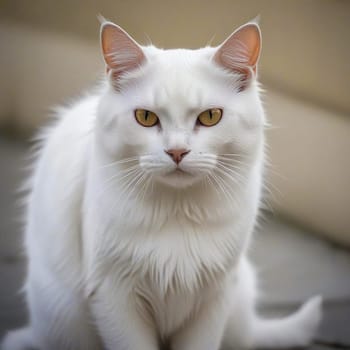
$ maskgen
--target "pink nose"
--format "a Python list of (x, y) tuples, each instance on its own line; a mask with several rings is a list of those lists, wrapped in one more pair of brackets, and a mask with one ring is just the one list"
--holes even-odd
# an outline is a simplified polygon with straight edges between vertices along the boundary
[(184, 157), (190, 152), (190, 150), (182, 149), (168, 149), (170, 150), (165, 150), (165, 154), (166, 152), (173, 160), (176, 164), (179, 164)]

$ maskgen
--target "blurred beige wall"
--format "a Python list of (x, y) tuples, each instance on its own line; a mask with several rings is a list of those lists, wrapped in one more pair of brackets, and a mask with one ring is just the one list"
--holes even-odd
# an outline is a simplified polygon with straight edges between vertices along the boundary
[(350, 85), (350, 65), (348, 64), (350, 56), (349, 34), (350, 24), (350, 1), (346, 0), (182, 0), (175, 1), (165, 0), (150, 0), (146, 1), (134, 0), (101, 0), (97, 1), (85, 0), (37, 0), (33, 1), (19, 0), (0, 0), (0, 19), (11, 19), (36, 28), (42, 33), (54, 32), (71, 37), (79, 37), (95, 44), (98, 40), (99, 28), (97, 14), (101, 14), (123, 26), (140, 42), (147, 42), (148, 35), (156, 45), (164, 48), (179, 47), (193, 48), (205, 45), (214, 35), (213, 44), (218, 44), (238, 26), (260, 14), (263, 33), (263, 53), (261, 61), (261, 75), (264, 81), (300, 97), (322, 105), (350, 113), (350, 100), (348, 96)]
[(103, 73), (103, 64), (99, 51), (98, 39), (99, 25), (95, 15), (100, 13), (121, 25), (141, 43), (147, 43), (147, 36), (151, 37), (153, 43), (161, 47), (203, 47), (215, 33), (212, 44), (218, 44), (238, 26), (260, 13), (263, 36), (263, 51), (260, 68), (260, 77), (267, 90), (264, 100), (270, 121), (274, 127), (268, 131), (272, 169), (269, 178), (274, 199), (270, 202), (277, 211), (306, 226), (339, 242), (350, 244), (350, 158), (348, 154), (350, 147), (350, 78), (350, 47), (347, 43), (350, 32), (350, 1), (298, 1), (263, 1), (182, 1), (174, 2), (157, 0), (149, 1), (119, 1), (105, 0), (97, 2), (87, 1), (28, 1), (13, 0), (0, 2), (0, 76), (0, 126), (24, 133), (31, 131), (45, 120), (52, 105), (64, 102), (90, 85)]

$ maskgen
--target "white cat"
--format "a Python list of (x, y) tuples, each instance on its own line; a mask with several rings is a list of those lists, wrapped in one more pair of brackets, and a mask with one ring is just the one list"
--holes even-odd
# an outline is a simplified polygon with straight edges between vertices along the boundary
[(256, 23), (249, 23), (239, 28), (218, 48), (207, 47), (199, 50), (161, 50), (152, 46), (142, 47), (117, 25), (104, 21), (101, 31), (102, 50), (107, 67), (107, 80), (96, 94), (84, 98), (59, 113), (59, 120), (45, 135), (41, 152), (32, 179), (27, 213), (26, 244), (29, 260), (26, 294), (30, 313), (30, 323), (26, 328), (10, 332), (4, 340), (3, 349), (12, 350), (35, 348), (49, 350), (79, 350), (98, 349), (121, 350), (158, 350), (165, 346), (175, 350), (202, 350), (235, 349), (245, 347), (279, 347), (304, 346), (311, 342), (321, 318), (321, 297), (315, 297), (290, 317), (276, 320), (264, 320), (258, 317), (255, 310), (256, 292), (254, 270), (247, 260), (246, 253), (256, 220), (260, 200), (264, 153), (264, 116), (256, 77), (261, 45), (260, 29)]

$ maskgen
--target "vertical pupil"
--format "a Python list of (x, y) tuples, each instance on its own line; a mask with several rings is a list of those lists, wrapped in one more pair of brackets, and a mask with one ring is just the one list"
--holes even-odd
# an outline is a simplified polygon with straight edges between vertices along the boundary
[(147, 121), (149, 116), (149, 111), (145, 111), (145, 121)]
[(211, 120), (213, 116), (212, 110), (209, 110), (209, 116)]

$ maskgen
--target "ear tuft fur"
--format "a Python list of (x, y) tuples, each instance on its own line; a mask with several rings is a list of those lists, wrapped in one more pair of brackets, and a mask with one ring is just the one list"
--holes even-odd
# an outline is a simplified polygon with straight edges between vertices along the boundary
[(257, 17), (254, 21), (248, 23), (242, 26), (229, 36), (218, 49), (214, 56), (214, 60), (217, 64), (230, 71), (238, 73), (243, 77), (241, 79), (242, 83), (241, 90), (245, 88), (252, 76), (256, 75), (257, 65), (260, 56), (261, 46), (261, 34), (260, 29), (256, 21)]
[(101, 15), (100, 21), (102, 18), (101, 31), (101, 43), (102, 51), (107, 67), (107, 72), (112, 71), (112, 79), (116, 80), (123, 74), (129, 71), (137, 68), (145, 62), (145, 56), (141, 47), (134, 39), (130, 37), (128, 33), (123, 30), (122, 28), (111, 22), (106, 20)]

